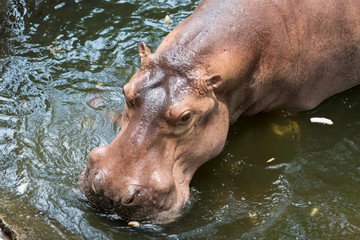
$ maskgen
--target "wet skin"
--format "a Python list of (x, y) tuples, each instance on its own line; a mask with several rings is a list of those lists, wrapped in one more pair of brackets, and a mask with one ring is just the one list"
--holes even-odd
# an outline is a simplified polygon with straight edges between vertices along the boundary
[(229, 123), (242, 115), (250, 115), (275, 109), (305, 110), (313, 108), (328, 97), (358, 84), (360, 76), (360, 1), (315, 0), (293, 1), (270, 1), (230, 0), (225, 2), (209, 0), (201, 2), (192, 15), (179, 24), (163, 41), (153, 54), (143, 42), (139, 45), (141, 68), (123, 89), (126, 101), (121, 121), (121, 130), (110, 145), (98, 147), (91, 151), (86, 169), (80, 177), (80, 187), (93, 205), (107, 212), (116, 213), (125, 220), (135, 220), (156, 223), (167, 223), (175, 220), (189, 197), (189, 185), (192, 177), (198, 167), (221, 152), (226, 140)]

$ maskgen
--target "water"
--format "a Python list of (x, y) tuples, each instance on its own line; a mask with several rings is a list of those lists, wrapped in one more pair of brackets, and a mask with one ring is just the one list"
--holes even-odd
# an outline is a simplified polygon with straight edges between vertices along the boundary
[[(208, 162), (197, 171), (191, 184), (192, 192), (191, 204), (177, 222), (164, 226), (143, 226), (139, 228), (130, 227), (116, 217), (103, 214), (90, 206), (77, 187), (77, 179), (85, 166), (88, 153), (95, 146), (107, 144), (115, 137), (120, 127), (114, 120), (121, 112), (124, 102), (121, 88), (139, 68), (138, 43), (144, 40), (153, 52), (166, 34), (193, 11), (199, 1), (147, 1), (143, 0), (123, 1), (92, 1), (0, 0), (0, 214), (24, 239), (252, 239), (353, 239), (360, 236), (360, 149), (360, 88), (356, 88), (331, 98), (313, 110), (301, 113), (277, 112), (242, 118), (231, 126), (225, 150), (216, 158)], [(320, 116), (334, 120), (334, 125), (328, 126), (310, 123), (309, 118)], [(166, 26), (164, 18), (169, 13), (172, 23)], [(315, 207), (319, 210), (313, 217), (309, 216)], [(272, 163), (265, 163), (269, 158), (276, 158)]]

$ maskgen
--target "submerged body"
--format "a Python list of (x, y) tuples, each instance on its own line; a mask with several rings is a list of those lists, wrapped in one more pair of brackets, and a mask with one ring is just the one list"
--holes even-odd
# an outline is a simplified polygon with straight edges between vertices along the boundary
[(153, 55), (144, 43), (140, 43), (141, 68), (124, 88), (126, 103), (123, 114), (121, 131), (110, 145), (96, 148), (90, 153), (87, 167), (80, 179), (80, 186), (93, 204), (106, 211), (116, 213), (126, 220), (137, 220), (158, 223), (165, 223), (174, 220), (189, 197), (189, 184), (194, 173), (199, 166), (217, 155), (222, 149), (226, 140), (229, 122), (234, 121), (241, 115), (250, 115), (279, 108), (295, 110), (305, 110), (315, 107), (327, 97), (356, 85), (360, 82), (360, 1), (334, 0), (275, 1), (229, 0), (225, 1), (203, 0), (191, 15), (174, 29), (163, 41)]

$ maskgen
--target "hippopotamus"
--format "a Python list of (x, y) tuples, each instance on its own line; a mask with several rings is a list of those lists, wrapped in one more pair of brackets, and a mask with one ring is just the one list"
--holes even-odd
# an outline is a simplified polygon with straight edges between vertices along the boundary
[(153, 54), (143, 41), (139, 46), (141, 68), (122, 89), (126, 101), (122, 115), (120, 132), (109, 145), (97, 147), (90, 152), (87, 165), (79, 180), (80, 187), (91, 204), (106, 212), (119, 215), (122, 220), (164, 224), (174, 221), (181, 213), (189, 198), (189, 184), (196, 170), (204, 163), (218, 155), (224, 147), (230, 123), (236, 121), (240, 116), (278, 109), (301, 111), (313, 108), (330, 96), (357, 85), (360, 81), (360, 1), (344, 0), (225, 0), (202, 0), (193, 13), (170, 32), (163, 40)]

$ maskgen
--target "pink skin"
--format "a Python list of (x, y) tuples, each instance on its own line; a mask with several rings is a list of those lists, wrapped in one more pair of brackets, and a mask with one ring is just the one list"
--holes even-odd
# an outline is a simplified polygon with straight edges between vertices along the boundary
[[(145, 67), (137, 73), (124, 88), (126, 102), (121, 121), (122, 129), (110, 145), (96, 148), (90, 153), (88, 165), (80, 180), (80, 186), (93, 204), (109, 212), (115, 212), (127, 220), (138, 220), (165, 223), (173, 221), (178, 215), (183, 205), (189, 198), (189, 184), (196, 169), (206, 161), (216, 156), (223, 148), (228, 130), (229, 120), (227, 107), (221, 102), (217, 100), (213, 90), (221, 79), (219, 75), (211, 76), (207, 85), (196, 87), (189, 87), (188, 80), (180, 77), (167, 76), (165, 72), (161, 75), (161, 79), (149, 81), (149, 72), (156, 70), (157, 75), (161, 69), (157, 67), (153, 69), (144, 63)], [(140, 46), (140, 54), (144, 61), (157, 61), (156, 56), (152, 56), (143, 42)], [(171, 84), (171, 89), (159, 84), (165, 77)]]
[(110, 145), (95, 148), (91, 151), (87, 167), (80, 177), (80, 187), (93, 205), (108, 212), (117, 214), (125, 220), (145, 221), (155, 223), (167, 223), (173, 221), (179, 214), (183, 205), (189, 198), (189, 183), (197, 168), (220, 153), (225, 143), (230, 121), (235, 121), (240, 115), (250, 115), (274, 109), (307, 110), (316, 106), (330, 96), (360, 83), (360, 1), (342, 0), (260, 1), (246, 0), (203, 0), (191, 15), (174, 29), (162, 42), (153, 55), (143, 42), (139, 45), (141, 68), (124, 88), (126, 102), (121, 121), (122, 129)]

